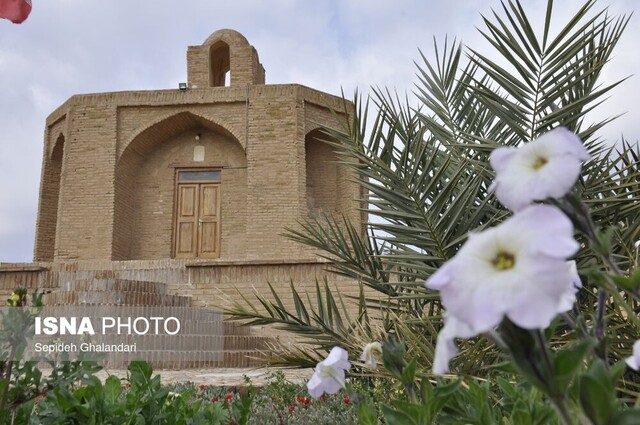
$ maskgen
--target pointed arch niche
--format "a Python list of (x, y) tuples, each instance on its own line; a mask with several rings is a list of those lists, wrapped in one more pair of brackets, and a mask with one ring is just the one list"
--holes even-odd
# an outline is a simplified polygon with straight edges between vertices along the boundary
[(209, 62), (210, 70), (210, 86), (215, 87), (228, 86), (230, 82), (230, 68), (231, 64), (230, 59), (230, 52), (229, 45), (222, 41), (218, 41), (210, 46)]
[(114, 260), (138, 260), (175, 258), (174, 245), (176, 220), (177, 184), (177, 173), (182, 170), (220, 170), (220, 184), (219, 207), (221, 219), (220, 247), (219, 256), (237, 258), (243, 255), (245, 248), (246, 213), (247, 162), (243, 147), (229, 131), (220, 125), (192, 113), (182, 112), (155, 123), (135, 136), (124, 150), (116, 166), (114, 230), (112, 256)]
[(55, 253), (56, 229), (58, 218), (58, 210), (65, 140), (65, 136), (61, 133), (57, 137), (50, 155), (45, 160), (42, 179), (38, 223), (36, 229), (37, 233), (34, 256), (35, 261), (53, 261)]
[(344, 167), (340, 167), (337, 163), (338, 157), (332, 146), (325, 142), (334, 140), (320, 129), (316, 129), (307, 133), (305, 137), (306, 188), (306, 194), (309, 216), (317, 217), (323, 214), (330, 214), (334, 215), (343, 213), (346, 206), (343, 194), (345, 190), (344, 185), (347, 180)]

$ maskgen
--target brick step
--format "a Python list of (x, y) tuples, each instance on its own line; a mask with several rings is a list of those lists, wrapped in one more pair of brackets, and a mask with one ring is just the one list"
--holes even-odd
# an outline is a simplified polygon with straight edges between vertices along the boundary
[[(255, 350), (226, 350), (224, 351), (201, 351), (187, 356), (183, 353), (155, 351), (144, 354), (155, 370), (167, 369), (220, 368), (251, 367), (255, 367), (264, 366), (266, 359), (266, 354)], [(127, 367), (130, 361), (140, 358), (140, 353), (114, 353), (105, 364), (106, 369), (111, 368), (123, 369)]]
[[(108, 338), (93, 338), (92, 341), (95, 344), (102, 342), (113, 344), (136, 344), (138, 349), (159, 350), (165, 350), (172, 347), (184, 350), (210, 351), (211, 350), (245, 350), (266, 349), (268, 344), (272, 340), (270, 337), (246, 335), (205, 335), (177, 334), (175, 335), (115, 335)], [(50, 343), (53, 337), (47, 336), (41, 336), (34, 340), (35, 342)]]
[(221, 363), (218, 367), (251, 367), (264, 366), (266, 359), (266, 353), (260, 351), (248, 350), (233, 350), (233, 351), (224, 351), (224, 357)]
[(81, 305), (85, 304), (106, 305), (148, 306), (180, 306), (187, 307), (191, 306), (191, 298), (177, 295), (167, 295), (155, 293), (149, 293), (122, 291), (115, 291), (111, 292), (101, 291), (73, 291), (55, 291), (45, 296), (45, 305)]
[[(99, 315), (108, 316), (116, 316), (125, 314), (133, 317), (154, 315), (164, 317), (174, 316), (179, 318), (182, 322), (191, 324), (196, 323), (221, 323), (225, 321), (223, 313), (221, 309), (214, 308), (183, 306), (151, 306), (139, 305), (135, 306), (123, 305), (106, 305), (102, 303), (85, 303), (81, 304), (45, 305), (40, 316), (52, 315), (67, 316), (86, 316), (95, 317)], [(231, 331), (239, 327), (241, 327), (239, 323), (229, 322), (227, 329)]]
[[(252, 335), (252, 328), (248, 326), (242, 326), (240, 322), (225, 320), (222, 312), (217, 309), (209, 309), (201, 307), (177, 307), (166, 306), (153, 308), (153, 314), (162, 317), (177, 317), (180, 321), (182, 332), (192, 335)], [(105, 305), (101, 303), (70, 304), (45, 306), (40, 315), (44, 317), (49, 315), (56, 316), (80, 317), (85, 316), (93, 317), (97, 314), (116, 316), (123, 313), (132, 317), (145, 317), (149, 315), (149, 310), (148, 306)]]
[(89, 279), (84, 279), (62, 282), (59, 285), (59, 291), (122, 291), (148, 293), (166, 294), (167, 290), (167, 285), (163, 283), (146, 281), (122, 279), (118, 278), (93, 278)]
[(236, 322), (219, 319), (220, 320), (205, 320), (201, 319), (189, 320), (184, 320), (183, 315), (177, 318), (179, 318), (181, 322), (181, 333), (193, 335), (232, 335), (241, 336), (254, 335), (251, 327), (243, 326)]
[(189, 320), (185, 320), (184, 316), (179, 315), (179, 319), (181, 323), (181, 333), (191, 335), (229, 335), (244, 336), (253, 335), (251, 327), (240, 326), (240, 324), (229, 321), (223, 321), (222, 318), (217, 320), (207, 320), (201, 319)]
[(252, 335), (252, 328), (248, 326), (243, 326), (238, 322), (225, 320), (223, 323), (224, 327), (224, 333), (227, 335)]
[[(137, 353), (109, 353), (109, 359), (106, 363), (106, 367), (126, 368), (130, 361), (144, 357), (157, 369), (169, 369), (219, 367), (255, 367), (265, 365), (265, 354), (260, 350), (267, 350), (271, 337), (253, 334), (250, 327), (242, 326), (240, 322), (224, 320), (224, 315), (220, 309), (191, 307), (191, 297), (167, 294), (167, 284), (142, 280), (118, 278), (113, 272), (99, 272), (74, 275), (61, 280), (59, 289), (45, 295), (45, 310), (50, 307), (54, 316), (65, 316), (64, 311), (68, 309), (67, 316), (78, 317), (84, 315), (91, 317), (110, 316), (146, 317), (150, 315), (164, 317), (176, 317), (180, 320), (181, 328), (179, 335), (161, 335), (111, 336), (108, 344), (137, 343)], [(172, 347), (179, 347), (181, 351), (167, 351)], [(50, 341), (43, 336), (43, 342)], [(94, 338), (98, 343), (101, 338)]]

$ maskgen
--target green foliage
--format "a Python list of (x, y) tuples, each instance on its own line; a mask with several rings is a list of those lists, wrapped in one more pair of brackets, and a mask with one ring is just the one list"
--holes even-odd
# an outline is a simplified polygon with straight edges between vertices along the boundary
[(357, 424), (357, 408), (350, 401), (350, 394), (343, 392), (333, 395), (329, 395), (317, 400), (310, 398), (306, 387), (286, 381), (283, 372), (275, 372), (268, 377), (268, 383), (257, 391), (253, 399), (251, 414), (247, 423), (254, 425), (259, 425), (267, 423), (290, 424), (313, 424), (317, 425), (348, 424)]
[[(180, 394), (172, 393), (165, 387), (161, 386), (159, 375), (152, 376), (151, 366), (147, 362), (135, 361), (129, 365), (129, 377), (124, 383), (116, 377), (110, 376), (103, 384), (96, 376), (88, 376), (76, 390), (63, 386), (57, 386), (41, 401), (32, 418), (33, 423), (44, 424), (104, 424), (198, 424), (202, 423), (217, 424), (230, 424), (229, 415), (222, 404), (210, 403), (203, 405), (203, 399), (194, 400), (195, 391), (185, 391)], [(246, 397), (239, 408), (233, 410), (241, 419), (232, 423), (245, 424), (251, 399)], [(127, 390), (122, 387), (126, 382)]]
[(383, 347), (383, 360), (385, 369), (395, 381), (402, 385), (402, 392), (394, 392), (388, 384), (386, 394), (378, 397), (375, 404), (366, 398), (359, 407), (360, 422), (365, 423), (376, 414), (376, 402), (380, 406), (381, 415), (387, 424), (485, 424), (490, 425), (498, 423), (524, 425), (559, 424), (554, 409), (544, 400), (542, 392), (525, 383), (518, 384), (514, 383), (514, 376), (509, 372), (493, 372), (481, 381), (473, 377), (452, 379), (431, 379), (427, 376), (416, 375), (415, 360), (406, 363), (404, 344), (387, 340)]

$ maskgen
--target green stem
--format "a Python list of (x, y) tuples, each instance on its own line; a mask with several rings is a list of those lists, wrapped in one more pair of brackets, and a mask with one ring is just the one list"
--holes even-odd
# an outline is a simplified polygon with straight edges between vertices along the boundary
[(567, 406), (566, 399), (563, 397), (557, 397), (551, 399), (553, 405), (556, 411), (565, 425), (573, 425), (575, 424)]
[(576, 322), (569, 314), (565, 312), (566, 313), (560, 313), (560, 315), (568, 326), (579, 335), (580, 339), (585, 340), (590, 338), (590, 337), (582, 322), (580, 323)]
[[(618, 275), (622, 275), (621, 270), (615, 262), (608, 249), (602, 244), (597, 235), (597, 228), (593, 220), (588, 207), (584, 202), (573, 194), (569, 194), (556, 204), (573, 220), (577, 229), (581, 231), (589, 242), (594, 252), (600, 256), (609, 272)], [(640, 329), (640, 321), (633, 310), (620, 295), (615, 284), (612, 281), (609, 276), (605, 274), (607, 281), (606, 287), (600, 288), (598, 294), (595, 327), (595, 335), (598, 341), (602, 341), (606, 332), (605, 316), (606, 308), (606, 303), (610, 295), (619, 303), (626, 312), (630, 320)]]
[(534, 333), (537, 342), (547, 368), (547, 376), (551, 376), (554, 375), (554, 368), (553, 363), (549, 355), (549, 352), (546, 343), (546, 339), (543, 334), (541, 330), (536, 330)]
[(12, 371), (14, 363), (14, 359), (16, 352), (16, 346), (14, 342), (11, 347), (9, 359), (6, 365), (7, 369), (5, 378), (7, 382), (7, 384), (4, 390), (0, 400), (0, 410), (4, 410), (7, 402), (7, 398), (10, 386), (11, 386), (11, 381)]
[(606, 302), (608, 298), (608, 291), (604, 289), (600, 288), (598, 291), (598, 296), (596, 316), (595, 333), (596, 339), (601, 342), (604, 338), (605, 330), (605, 318)]

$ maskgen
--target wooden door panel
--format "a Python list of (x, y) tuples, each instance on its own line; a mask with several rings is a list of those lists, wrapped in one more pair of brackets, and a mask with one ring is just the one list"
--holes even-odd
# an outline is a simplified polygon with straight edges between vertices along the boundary
[(178, 225), (178, 229), (177, 234), (178, 234), (177, 241), (176, 256), (181, 257), (189, 257), (194, 255), (195, 249), (195, 242), (193, 237), (195, 233), (195, 227), (193, 223), (183, 222)]
[(218, 237), (217, 230), (217, 223), (209, 222), (203, 222), (201, 225), (201, 234), (199, 252), (200, 256), (205, 257), (218, 256), (218, 245), (217, 241)]
[(190, 218), (194, 218), (197, 210), (196, 199), (197, 189), (197, 185), (179, 185), (180, 192), (179, 197), (180, 198), (179, 205), (179, 220)]
[(201, 187), (201, 207), (200, 214), (201, 218), (209, 220), (217, 220), (219, 212), (219, 184), (202, 184)]
[(220, 222), (219, 218), (220, 204), (220, 185), (216, 183), (200, 185), (199, 222), (198, 249), (198, 256), (205, 258), (215, 258), (220, 256), (219, 247), (219, 234)]
[(197, 215), (198, 209), (198, 184), (178, 185), (178, 198), (176, 224), (175, 245), (175, 258), (194, 258), (197, 254), (197, 235), (198, 219)]

